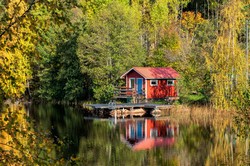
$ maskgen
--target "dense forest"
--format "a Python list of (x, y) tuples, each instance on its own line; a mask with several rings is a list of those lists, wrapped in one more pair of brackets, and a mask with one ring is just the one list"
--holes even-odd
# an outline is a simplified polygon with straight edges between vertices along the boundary
[[(133, 66), (172, 67), (180, 73), (181, 77), (178, 81), (178, 87), (180, 94), (180, 103), (193, 103), (191, 98), (195, 97), (195, 104), (206, 104), (209, 108), (209, 119), (216, 119), (216, 114), (220, 113), (217, 117), (224, 117), (226, 112), (234, 117), (236, 134), (246, 138), (246, 150), (249, 138), (250, 106), (250, 59), (249, 55), (250, 45), (250, 0), (107, 0), (0, 0), (0, 104), (6, 101), (70, 102), (75, 103), (83, 101), (109, 102), (113, 95), (115, 87), (125, 84), (119, 77)], [(39, 125), (30, 123), (29, 110), (25, 113), (27, 105), (11, 105), (5, 104), (0, 110), (0, 162), (4, 164), (49, 165), (63, 165), (68, 159), (74, 163), (77, 158), (69, 155), (70, 159), (60, 155), (56, 157), (56, 152), (67, 153), (63, 140), (55, 138), (50, 140), (50, 133), (40, 131)], [(154, 153), (150, 152), (136, 154), (124, 149), (125, 144), (110, 142), (111, 137), (115, 140), (120, 140), (120, 135), (111, 132), (110, 124), (103, 124), (95, 121), (93, 127), (86, 124), (82, 124), (79, 115), (70, 108), (65, 111), (60, 108), (60, 113), (54, 112), (52, 108), (45, 107), (38, 113), (45, 122), (45, 129), (53, 129), (56, 125), (51, 122), (54, 118), (59, 126), (73, 133), (78, 125), (86, 131), (90, 131), (88, 138), (80, 141), (74, 138), (74, 142), (82, 143), (79, 154), (85, 157), (79, 159), (84, 163), (92, 163), (94, 158), (98, 158), (98, 162), (103, 163), (108, 148), (112, 147), (112, 156), (120, 158), (128, 155), (127, 163), (137, 163), (141, 156), (148, 161), (157, 162), (153, 157)], [(178, 147), (184, 146), (185, 140), (190, 146), (192, 151), (187, 151), (191, 156), (202, 157), (200, 151), (204, 150), (203, 146), (214, 146), (209, 155), (208, 165), (214, 162), (218, 164), (212, 157), (217, 156), (224, 158), (225, 147), (233, 150), (233, 146), (221, 142), (222, 135), (226, 135), (227, 128), (231, 126), (232, 122), (230, 118), (226, 126), (220, 118), (218, 119), (219, 134), (213, 134), (215, 130), (207, 125), (212, 134), (202, 133), (196, 125), (184, 129), (183, 141)], [(157, 151), (157, 161), (163, 161), (162, 157), (170, 155), (162, 151)], [(205, 120), (203, 106), (196, 116)], [(58, 114), (64, 114), (63, 123), (59, 122)], [(95, 150), (93, 157), (87, 153), (90, 148)], [(189, 132), (198, 135), (197, 139), (190, 138)], [(191, 116), (193, 109), (188, 114), (183, 115), (193, 120)], [(98, 138), (98, 143), (93, 143), (93, 138)], [(212, 138), (220, 140), (217, 145)], [(208, 144), (206, 139), (211, 139), (211, 144)], [(194, 146), (194, 142), (198, 142), (198, 146)], [(64, 130), (59, 130), (60, 135)], [(99, 133), (104, 133), (101, 137)]]
[(114, 87), (122, 84), (120, 77), (125, 71), (134, 66), (174, 67), (181, 75), (180, 84), (180, 94), (185, 96), (194, 92), (203, 96), (204, 100), (211, 103), (219, 109), (225, 109), (236, 107), (240, 110), (246, 110), (249, 106), (249, 60), (248, 55), (250, 1), (246, 0), (119, 0), (115, 1), (107, 0), (51, 0), (47, 1), (33, 0), (1, 0), (0, 6), (0, 100), (27, 98), (40, 101), (74, 101), (94, 100), (102, 102), (109, 101), (114, 92)]

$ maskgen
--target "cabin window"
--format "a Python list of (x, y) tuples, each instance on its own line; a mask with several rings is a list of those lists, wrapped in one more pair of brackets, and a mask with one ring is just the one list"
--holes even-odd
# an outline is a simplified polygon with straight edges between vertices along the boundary
[(153, 86), (158, 86), (158, 80), (150, 80), (150, 85)]
[(150, 137), (152, 138), (156, 138), (158, 135), (158, 130), (156, 129), (151, 129), (150, 132)]
[(135, 85), (135, 78), (130, 78), (129, 81), (129, 88), (134, 89)]
[(174, 80), (167, 80), (167, 86), (174, 86)]

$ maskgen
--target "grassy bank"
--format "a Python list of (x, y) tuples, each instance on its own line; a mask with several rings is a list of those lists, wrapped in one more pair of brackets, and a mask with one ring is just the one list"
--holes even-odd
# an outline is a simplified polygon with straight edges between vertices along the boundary
[(170, 116), (174, 119), (180, 122), (185, 122), (189, 123), (192, 122), (208, 124), (215, 123), (219, 123), (224, 120), (226, 119), (231, 121), (235, 115), (236, 114), (228, 111), (220, 111), (216, 110), (209, 106), (197, 106), (179, 105), (175, 105), (170, 111)]

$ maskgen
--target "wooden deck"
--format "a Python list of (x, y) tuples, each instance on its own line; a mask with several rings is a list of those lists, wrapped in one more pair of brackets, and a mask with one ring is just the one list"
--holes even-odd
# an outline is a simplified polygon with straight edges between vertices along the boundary
[[(113, 118), (103, 118), (89, 117), (85, 117), (83, 118), (87, 120), (91, 120), (106, 121), (112, 121), (115, 119)], [(152, 119), (155, 120), (155, 119), (160, 120), (168, 120), (171, 118), (167, 117), (147, 117), (146, 119)], [(129, 118), (125, 119), (117, 119), (117, 122), (122, 122), (131, 121), (131, 119)], [(145, 118), (146, 117), (137, 117), (136, 120), (140, 121), (145, 120)]]

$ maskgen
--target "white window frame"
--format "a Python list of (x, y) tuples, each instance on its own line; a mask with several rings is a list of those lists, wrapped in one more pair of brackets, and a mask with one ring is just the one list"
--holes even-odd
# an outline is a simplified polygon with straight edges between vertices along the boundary
[[(152, 79), (154, 80), (150, 80), (150, 86), (158, 86), (158, 80), (156, 79)], [(155, 84), (152, 83), (155, 82)]]
[(132, 88), (131, 84), (131, 80), (134, 80), (134, 85), (133, 90), (135, 87), (135, 78), (129, 78), (129, 88)]
[[(167, 86), (174, 86), (174, 82), (175, 84), (174, 80), (167, 80)], [(169, 81), (172, 81), (171, 85), (170, 83), (169, 85)]]

